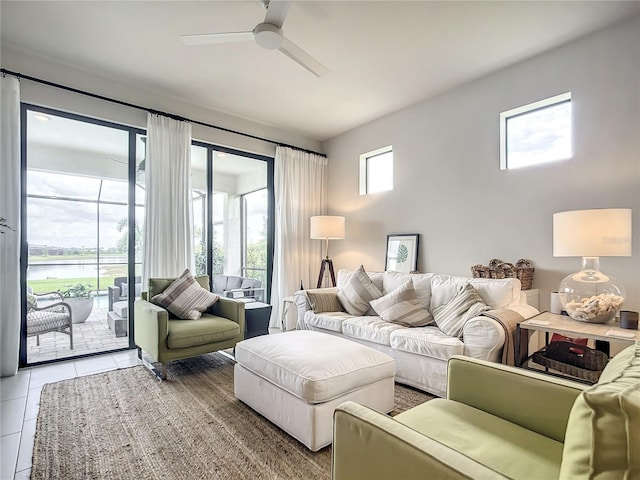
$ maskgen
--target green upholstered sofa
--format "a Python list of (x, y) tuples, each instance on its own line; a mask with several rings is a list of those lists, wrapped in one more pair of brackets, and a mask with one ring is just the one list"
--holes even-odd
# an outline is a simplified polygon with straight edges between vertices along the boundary
[[(166, 380), (166, 366), (169, 361), (183, 359), (233, 347), (244, 338), (245, 322), (244, 303), (222, 297), (198, 320), (188, 320), (178, 319), (164, 308), (147, 300), (164, 291), (175, 279), (169, 278), (150, 278), (147, 292), (142, 292), (142, 298), (134, 302), (134, 336), (139, 355), (142, 359), (142, 351), (149, 355), (153, 362), (161, 363), (161, 371), (155, 371), (156, 375)], [(194, 277), (202, 287), (209, 290), (209, 276)]]
[(525, 479), (583, 479), (628, 480), (640, 478), (640, 341), (616, 355), (607, 365), (597, 385), (589, 386), (530, 371), (460, 356), (453, 357), (449, 362), (447, 398), (431, 400), (391, 418), (355, 403), (347, 402), (339, 406), (334, 415), (333, 480), (421, 479), (500, 478)]

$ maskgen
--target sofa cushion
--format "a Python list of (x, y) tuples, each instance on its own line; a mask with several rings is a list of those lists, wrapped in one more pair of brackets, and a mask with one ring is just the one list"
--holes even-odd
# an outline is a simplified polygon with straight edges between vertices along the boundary
[[(128, 282), (124, 282), (120, 284), (121, 291), (120, 296), (123, 297), (127, 297), (128, 295)], [(140, 297), (141, 291), (141, 287), (142, 287), (141, 283), (137, 283), (134, 285), (134, 289), (135, 297)]]
[(238, 324), (228, 319), (210, 314), (204, 314), (201, 318), (187, 322), (176, 319), (168, 321), (168, 328), (167, 345), (169, 349), (174, 349), (187, 348), (202, 345), (230, 340), (236, 337), (240, 334), (240, 329)]
[(227, 280), (226, 290), (238, 289), (241, 288), (243, 281), (243, 277), (233, 276), (229, 276), (228, 275)]
[(383, 293), (373, 283), (361, 265), (357, 271), (339, 288), (338, 297), (345, 310), (352, 315), (363, 315), (369, 310), (370, 306), (369, 302), (374, 299), (381, 297)]
[[(339, 269), (337, 276), (337, 287), (339, 291), (342, 288), (356, 272), (351, 270)], [(383, 293), (383, 277), (389, 272), (367, 272), (367, 274), (375, 286)]]
[(310, 305), (314, 313), (333, 312), (342, 312), (344, 310), (336, 293), (330, 292), (315, 292), (305, 291), (306, 295)]
[(472, 278), (460, 277), (445, 275), (434, 275), (432, 279), (431, 292), (431, 308), (429, 309), (432, 313), (435, 308), (446, 303), (455, 296), (460, 286), (469, 283), (475, 288), (486, 304), (493, 308), (506, 308), (520, 303), (521, 284), (520, 280), (513, 278), (498, 279)]
[(433, 315), (436, 323), (441, 330), (446, 334), (453, 337), (459, 337), (462, 333), (466, 321), (489, 309), (473, 286), (468, 283), (459, 285), (456, 295), (443, 305), (436, 307), (433, 311)]
[(249, 278), (242, 278), (241, 280), (241, 284), (240, 288), (245, 289), (255, 288), (259, 288), (261, 285), (261, 281), (257, 279)]
[(224, 275), (215, 275), (213, 278), (213, 290), (214, 292), (223, 293), (226, 289), (227, 291), (228, 276)]
[(122, 318), (128, 318), (128, 302), (129, 301), (126, 300), (122, 301), (114, 302), (112, 308), (113, 306), (113, 311)]
[(587, 389), (579, 395), (570, 413), (566, 434), (560, 477), (562, 479), (585, 479), (598, 478), (611, 479), (636, 478), (640, 473), (640, 341), (617, 354), (604, 370), (599, 383)]
[(317, 314), (312, 311), (306, 311), (304, 319), (306, 324), (313, 327), (342, 333), (342, 325), (345, 320), (353, 318), (351, 315), (345, 312), (326, 312), (319, 314)]
[(557, 479), (562, 453), (562, 443), (549, 438), (483, 411), (455, 401), (440, 399), (434, 399), (397, 415), (393, 419), (465, 455), (508, 478), (519, 479)]
[(421, 304), (416, 298), (415, 292), (412, 279), (410, 277), (407, 281), (391, 292), (377, 299), (371, 300), (370, 304), (382, 320), (408, 326), (418, 327), (427, 325), (433, 321), (433, 317)]
[(181, 319), (199, 319), (203, 312), (212, 305), (219, 299), (218, 295), (211, 293), (206, 289), (201, 287), (192, 275), (189, 269), (186, 269), (181, 276), (177, 278), (174, 282), (161, 293), (151, 298), (152, 302), (165, 308)]
[(458, 338), (449, 336), (445, 334), (438, 328), (434, 326), (416, 328), (408, 328), (396, 330), (390, 333), (390, 346), (397, 350), (447, 361), (454, 355), (460, 355), (464, 354), (464, 343)]
[(416, 296), (425, 309), (430, 310), (431, 294), (431, 281), (434, 273), (413, 274), (390, 271), (382, 273), (382, 293), (386, 294), (398, 288), (408, 280), (412, 280)]
[(408, 328), (394, 323), (386, 322), (375, 316), (365, 316), (363, 317), (354, 317), (346, 319), (342, 323), (342, 330), (344, 335), (350, 337), (370, 342), (390, 346), (390, 335), (392, 331)]

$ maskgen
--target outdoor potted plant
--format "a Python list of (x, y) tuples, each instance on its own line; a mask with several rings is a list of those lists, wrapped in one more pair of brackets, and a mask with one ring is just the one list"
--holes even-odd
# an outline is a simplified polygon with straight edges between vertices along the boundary
[(78, 283), (74, 285), (67, 285), (59, 292), (64, 296), (64, 301), (70, 305), (72, 316), (72, 322), (75, 324), (85, 322), (92, 311), (94, 298), (91, 294), (91, 284), (86, 284)]

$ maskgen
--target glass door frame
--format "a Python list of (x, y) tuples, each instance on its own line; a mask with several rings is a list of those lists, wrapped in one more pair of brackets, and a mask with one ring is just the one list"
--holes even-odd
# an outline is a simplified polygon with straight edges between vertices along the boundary
[(273, 266), (275, 231), (275, 204), (274, 181), (274, 167), (275, 159), (272, 157), (248, 152), (199, 141), (192, 141), (192, 145), (207, 148), (207, 188), (208, 192), (207, 207), (207, 233), (206, 246), (208, 254), (207, 257), (207, 272), (209, 276), (210, 287), (212, 287), (213, 277), (213, 260), (211, 254), (213, 250), (213, 239), (214, 217), (213, 206), (214, 152), (240, 156), (261, 161), (266, 162), (267, 172), (267, 195), (268, 199), (267, 216), (267, 284), (265, 287), (265, 302), (270, 304), (271, 282), (273, 271)]
[(21, 319), (19, 360), (19, 367), (21, 368), (58, 362), (127, 350), (135, 348), (135, 339), (133, 334), (135, 287), (135, 268), (135, 228), (128, 228), (127, 275), (130, 280), (128, 284), (128, 313), (129, 343), (128, 347), (70, 356), (64, 358), (28, 363), (27, 354), (26, 313), (27, 276), (28, 258), (27, 229), (27, 136), (27, 113), (30, 111), (111, 128), (128, 132), (128, 182), (127, 215), (129, 225), (135, 225), (136, 135), (146, 135), (146, 130), (86, 116), (32, 104), (21, 102), (21, 127), (20, 132), (21, 154), (21, 179), (20, 218), (21, 223), (20, 254), (20, 275)]

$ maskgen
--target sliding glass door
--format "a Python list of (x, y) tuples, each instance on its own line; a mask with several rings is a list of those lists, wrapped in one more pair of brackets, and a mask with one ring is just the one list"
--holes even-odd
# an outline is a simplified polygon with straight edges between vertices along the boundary
[[(133, 330), (133, 303), (143, 289), (140, 279), (145, 205), (146, 136), (143, 130), (26, 104), (23, 108), (23, 195), (22, 262), (21, 266), (23, 307), (20, 361), (22, 366), (134, 347)], [(227, 275), (252, 278), (260, 281), (261, 300), (269, 301), (273, 245), (273, 159), (194, 141), (191, 158), (193, 227), (196, 274)]]
[[(269, 297), (272, 263), (273, 241), (273, 158), (250, 154), (208, 144), (197, 142), (192, 147), (192, 180), (196, 266), (203, 274), (202, 266), (206, 264), (209, 276), (223, 275), (257, 279), (265, 293), (260, 298), (267, 302)], [(201, 227), (206, 217), (209, 227), (204, 234)]]
[(129, 248), (137, 243), (130, 238), (137, 228), (130, 231), (129, 225), (140, 225), (131, 217), (130, 200), (130, 161), (131, 143), (135, 142), (135, 131), (129, 128), (33, 106), (24, 105), (23, 110), (23, 186), (23, 260), (22, 271), (24, 308), (22, 328), (21, 361), (23, 365), (92, 354), (130, 347), (129, 324), (129, 284), (132, 283), (133, 295), (139, 294), (139, 264), (135, 264)]

